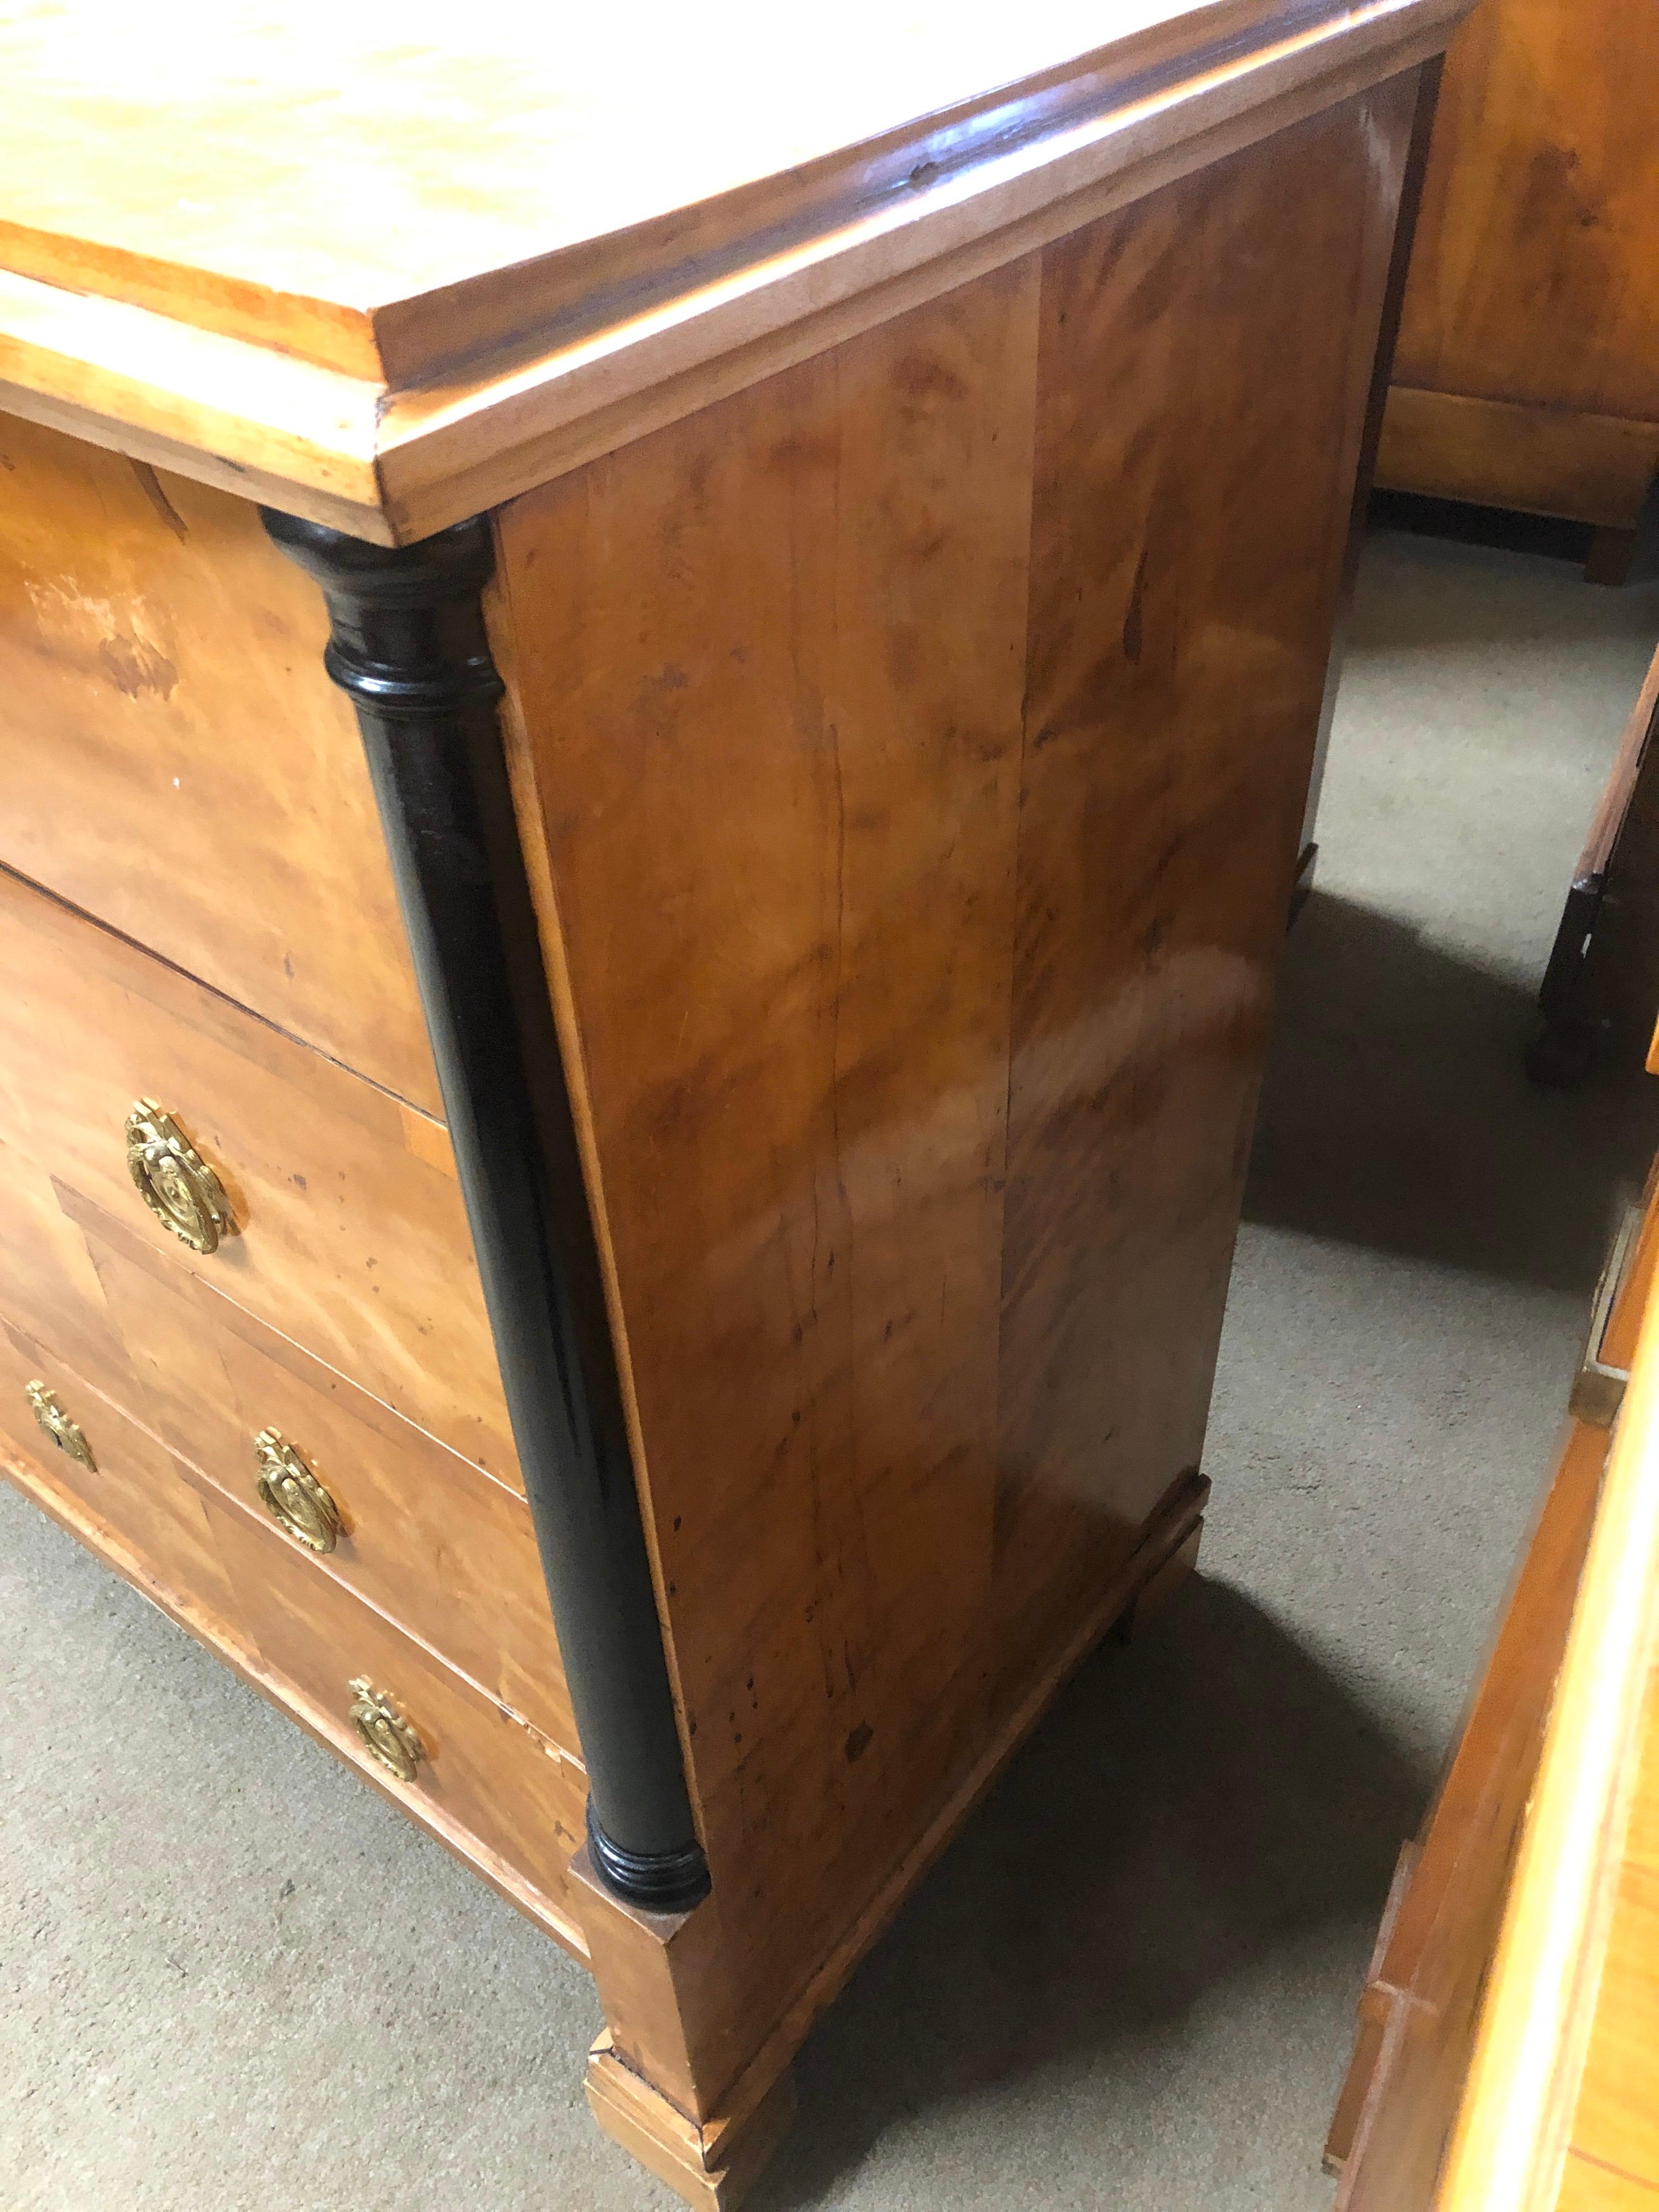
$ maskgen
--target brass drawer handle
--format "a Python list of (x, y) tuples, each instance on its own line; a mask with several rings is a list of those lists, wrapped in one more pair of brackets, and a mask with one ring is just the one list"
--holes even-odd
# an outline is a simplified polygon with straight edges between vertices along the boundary
[(348, 1685), (354, 1696), (349, 1716), (369, 1753), (404, 1783), (412, 1781), (427, 1751), (416, 1730), (384, 1692), (376, 1689), (367, 1677), (356, 1678)]
[(289, 1535), (314, 1552), (325, 1554), (334, 1551), (343, 1525), (336, 1499), (290, 1443), (274, 1428), (266, 1428), (254, 1438), (253, 1451), (258, 1468), (257, 1492), (270, 1514)]
[(128, 1170), (142, 1198), (159, 1220), (199, 1254), (211, 1255), (235, 1226), (223, 1186), (168, 1113), (152, 1099), (142, 1098), (132, 1106), (125, 1125)]
[(32, 1379), (25, 1385), (25, 1395), (37, 1424), (58, 1448), (95, 1474), (97, 1470), (95, 1457), (82, 1429), (60, 1405), (54, 1393), (42, 1382)]

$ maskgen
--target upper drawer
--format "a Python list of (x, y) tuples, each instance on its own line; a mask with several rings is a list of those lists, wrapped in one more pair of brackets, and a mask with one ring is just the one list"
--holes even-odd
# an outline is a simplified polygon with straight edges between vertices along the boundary
[(321, 665), (327, 620), (317, 587), (270, 544), (252, 505), (16, 419), (0, 420), (0, 859), (284, 1027), (419, 1104), (437, 1110), (435, 1079), (355, 718)]
[[(520, 1480), (464, 1210), (444, 1128), (0, 870), (0, 1137), (52, 1180), (59, 1208), (73, 1215), (78, 1194), (466, 1457), (518, 1487)], [(223, 1187), (235, 1227), (210, 1255), (194, 1252), (149, 1210), (129, 1174), (125, 1131), (129, 1109), (143, 1097), (166, 1108)], [(17, 1317), (28, 1323), (34, 1304), (25, 1283)]]

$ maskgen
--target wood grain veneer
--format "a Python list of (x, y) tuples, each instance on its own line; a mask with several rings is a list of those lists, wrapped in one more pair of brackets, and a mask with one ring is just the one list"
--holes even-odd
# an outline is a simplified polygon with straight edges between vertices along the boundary
[[(733, 2005), (758, 2029), (787, 2003), (1129, 1554), (1199, 1455), (1261, 1052), (1320, 709), (1359, 430), (1417, 87), (1404, 80), (515, 502), (501, 513), (495, 652), (510, 680), (529, 845), (546, 851), (543, 915), (610, 1253), (644, 1493)], [(1271, 354), (1279, 396), (1248, 439), (1224, 435)]]
[(0, 745), (0, 860), (429, 1114), (439, 1111), (435, 1079), (360, 744), (350, 713), (320, 665), (327, 626), (314, 593), (270, 544), (247, 502), (13, 417), (0, 417), (0, 690), (5, 698), (5, 743)]
[[(203, 38), (84, 42), (70, 7), (40, 6), (0, 34), (5, 225), (0, 227), (0, 384), (8, 410), (386, 543), (421, 537), (663, 420), (729, 390), (892, 314), (884, 287), (949, 288), (953, 253), (1005, 263), (1104, 210), (1077, 201), (1103, 191), (1123, 202), (1439, 51), (1465, 0), (1121, 0), (1106, 15), (1074, 0), (1048, 0), (1015, 16), (972, 10), (942, 40), (933, 17), (859, 5), (806, 68), (730, 0), (692, 36), (671, 9), (629, 17), (625, 44), (599, 18), (580, 40), (494, 3), (414, 36), (332, 11), (283, 12), (242, 0)], [(100, 156), (70, 168), (41, 151), (75, 138)], [(598, 447), (570, 449), (581, 422), (616, 408)]]

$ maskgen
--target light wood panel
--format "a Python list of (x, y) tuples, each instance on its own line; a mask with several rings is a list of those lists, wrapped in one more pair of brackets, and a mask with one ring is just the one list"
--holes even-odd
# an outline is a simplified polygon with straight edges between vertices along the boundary
[[(1102, 211), (1086, 195), (1129, 199), (1439, 51), (1466, 0), (1121, 0), (1108, 14), (1074, 0), (955, 21), (858, 6), (800, 68), (797, 49), (732, 0), (695, 27), (668, 9), (555, 32), (489, 1), (464, 27), (428, 11), (388, 32), (246, 2), (177, 49), (161, 34), (87, 45), (69, 8), (38, 7), (0, 32), (0, 378), (9, 409), (377, 538), (413, 538), (522, 490), (600, 448), (582, 430), (616, 408), (602, 441), (635, 434), (674, 384), (720, 365), (752, 381), (818, 319), (849, 309), (861, 328), (895, 311), (883, 290), (931, 270), (923, 295), (947, 288), (953, 254), (1008, 260)], [(805, 339), (817, 350), (850, 333), (846, 324)], [(681, 413), (711, 397), (707, 385), (674, 400)], [(164, 54), (164, 91), (140, 93)]]
[[(1609, 1948), (1620, 1889), (1659, 1631), (1659, 1305), (1650, 1305), (1607, 1463), (1605, 1487), (1580, 1588), (1501, 1936), (1492, 1966), (1469, 2081), (1449, 2150), (1441, 2201), (1444, 2212), (1494, 2212), (1524, 2191), (1547, 2203), (1583, 2118), (1594, 2141), (1599, 2119), (1578, 2101), (1594, 2086), (1586, 2075), (1586, 2057), (1600, 2019), (1599, 1994), (1609, 1972), (1615, 1994), (1626, 1969)], [(1616, 2002), (1609, 2028), (1620, 2050), (1631, 2014)], [(1615, 2139), (1639, 2173), (1642, 2152), (1632, 2137)], [(1627, 1963), (1648, 1972), (1642, 1956)]]
[(1650, 1670), (1642, 1719), (1635, 1785), (1579, 2094), (1574, 2114), (1561, 2198), (1562, 2212), (1619, 2189), (1632, 2202), (1645, 2198), (1649, 2212), (1659, 2197), (1659, 1671)]
[(1054, 1647), (1073, 1640), (1198, 1456), (1274, 960), (1282, 936), (1416, 82), (1408, 79), (883, 327), (517, 502), (501, 515), (495, 645), (515, 696), (519, 778), (532, 848), (547, 842), (542, 913), (610, 1260), (647, 1506), (737, 2024), (725, 2058), (783, 2011), (1011, 1722)]
[(0, 746), (0, 860), (262, 1015), (427, 1109), (439, 1110), (434, 1072), (355, 718), (321, 665), (327, 623), (315, 587), (271, 546), (249, 503), (14, 418), (0, 421), (0, 688), (5, 698), (5, 743)]
[(133, 1405), (165, 1442), (214, 1486), (247, 1504), (258, 1498), (253, 1438), (275, 1427), (328, 1488), (344, 1524), (331, 1553), (301, 1556), (414, 1635), (489, 1695), (514, 1708), (575, 1758), (580, 1749), (532, 1527), (523, 1499), (397, 1417), (374, 1398), (122, 1229), (83, 1208), (81, 1219), (109, 1309), (123, 1334), (138, 1392)]
[[(70, 1213), (87, 1200), (274, 1328), (290, 1334), (384, 1401), (501, 1479), (519, 1479), (462, 1203), (438, 1126), (3, 871), (0, 874), (0, 1132)], [(139, 1097), (160, 1098), (225, 1185), (239, 1229), (210, 1256), (196, 1255), (149, 1214), (127, 1174), (123, 1125)], [(87, 1327), (108, 1325), (94, 1306)]]
[(1647, 0), (1482, 0), (1455, 40), (1447, 66), (1397, 356), (1378, 480), (1393, 486), (1566, 515), (1611, 527), (1632, 524), (1659, 459), (1659, 143), (1652, 129), (1651, 86), (1659, 79), (1659, 19)]

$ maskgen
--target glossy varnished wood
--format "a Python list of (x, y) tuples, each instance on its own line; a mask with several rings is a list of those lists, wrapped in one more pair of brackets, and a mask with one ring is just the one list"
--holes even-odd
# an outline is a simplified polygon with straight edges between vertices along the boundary
[(0, 1312), (24, 1317), (34, 1335), (120, 1403), (135, 1403), (137, 1389), (118, 1325), (108, 1310), (101, 1284), (79, 1224), (63, 1206), (51, 1167), (22, 1151), (12, 1133), (0, 1128)]
[(511, 690), (520, 787), (582, 1121), (714, 1891), (729, 2015), (717, 2071), (781, 2017), (1043, 1681), (1198, 1457), (1274, 959), (1281, 942), (1416, 81), (1408, 77), (547, 487), (502, 512), (495, 649)]
[(745, 6), (723, 2), (695, 25), (659, 4), (571, 30), (490, 1), (463, 19), (423, 14), (419, 27), (234, 0), (205, 39), (123, 29), (89, 47), (71, 8), (41, 5), (0, 30), (0, 384), (9, 410), (387, 543), (418, 538), (1024, 252), (1438, 51), (1465, 0), (1122, 0), (1106, 11), (1077, 0), (939, 20), (859, 0), (804, 70)]
[[(516, 1481), (515, 1462), (462, 1208), (441, 1127), (12, 876), (0, 871), (0, 1021), (8, 1042), (0, 1062), (0, 1138), (25, 1158), (33, 1208), (44, 1218), (44, 1177), (64, 1212), (87, 1200), (278, 1330), (289, 1334), (404, 1415), (504, 1480)], [(149, 1214), (127, 1174), (123, 1127), (134, 1098), (162, 1099), (221, 1178), (240, 1229), (208, 1257), (193, 1254)], [(87, 1306), (84, 1326), (94, 1334), (109, 1327), (100, 1298)], [(60, 1293), (70, 1301), (87, 1281), (77, 1267)]]
[(1395, 386), (1380, 462), (1380, 480), (1401, 488), (1565, 514), (1601, 525), (1629, 526), (1659, 465), (1659, 145), (1652, 129), (1651, 88), (1659, 73), (1659, 21), (1647, 0), (1480, 0), (1449, 54), (1395, 370)]
[(541, 776), (642, 1436), (642, 1455), (710, 1867), (762, 1946), (807, 1912), (792, 1950), (823, 1948), (849, 1897), (915, 1820), (910, 1802), (950, 1769), (961, 1711), (946, 1696), (991, 1588), (1001, 1183), (1038, 271), (1029, 266), (903, 321), (533, 498), (502, 518), (502, 550), (519, 684)]
[(15, 418), (0, 421), (0, 693), (5, 699), (5, 742), (0, 745), (0, 860), (307, 1042), (427, 1109), (437, 1110), (436, 1084), (355, 722), (320, 666), (327, 626), (313, 591), (271, 548), (248, 503)]
[[(1044, 264), (1008, 1104), (1008, 1182), (1002, 1267), (996, 1595), (1012, 1659), (1065, 1630), (1060, 1590), (1082, 1595), (1121, 1559), (1159, 1498), (1200, 1455), (1270, 1001), (1323, 686), (1372, 344), (1413, 106), (1403, 87), (1378, 101), (1374, 144), (1343, 120), (1286, 135), (1267, 156), (1231, 165), (1050, 249)], [(1261, 363), (1279, 349), (1298, 362), (1297, 378), (1262, 381)], [(1369, 202), (1365, 167), (1388, 163), (1386, 191)], [(1333, 290), (1353, 301), (1355, 321), (1328, 317)], [(1292, 252), (1317, 280), (1285, 281)], [(1222, 426), (1249, 419), (1249, 437), (1230, 441)], [(1297, 208), (1295, 248), (1276, 243)]]

